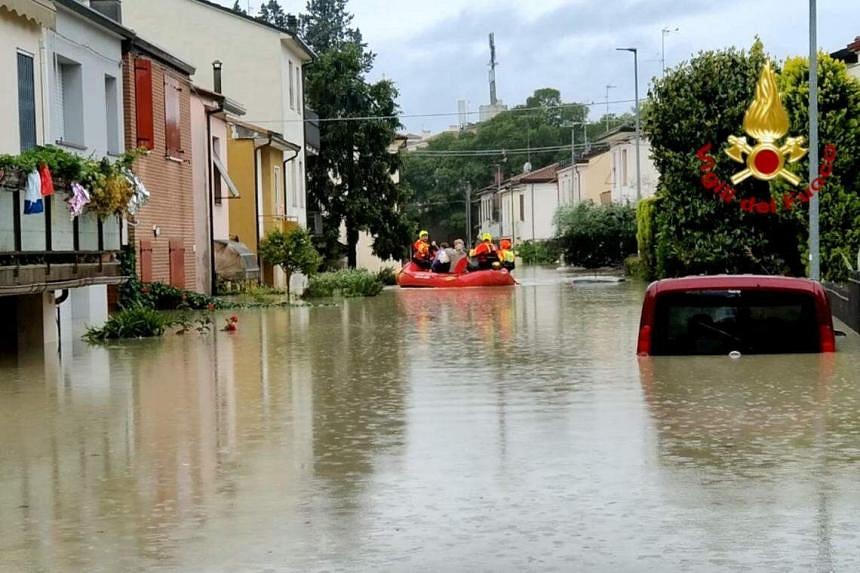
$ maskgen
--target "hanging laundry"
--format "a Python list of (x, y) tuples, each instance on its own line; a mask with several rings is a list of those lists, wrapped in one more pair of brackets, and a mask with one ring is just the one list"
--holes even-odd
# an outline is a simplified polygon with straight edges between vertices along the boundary
[(91, 199), (90, 194), (85, 188), (78, 183), (73, 183), (71, 188), (72, 192), (72, 196), (68, 201), (69, 211), (72, 219), (81, 215), (85, 206), (90, 203)]
[(149, 193), (139, 178), (134, 173), (127, 169), (123, 169), (123, 174), (132, 186), (133, 190), (132, 196), (127, 205), (127, 211), (130, 216), (134, 217), (139, 212), (140, 208), (148, 202), (150, 194)]
[(42, 163), (39, 168), (41, 187), (41, 195), (44, 197), (50, 196), (54, 194), (54, 188), (52, 176), (47, 164)]
[(41, 180), (39, 172), (35, 169), (27, 175), (27, 184), (25, 189), (24, 214), (35, 214), (42, 213), (44, 209), (41, 191)]

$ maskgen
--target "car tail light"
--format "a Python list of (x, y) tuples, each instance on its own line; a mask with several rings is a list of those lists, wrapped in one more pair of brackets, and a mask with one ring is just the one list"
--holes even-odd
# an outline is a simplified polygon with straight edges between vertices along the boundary
[(651, 325), (645, 325), (640, 328), (637, 349), (637, 354), (642, 355), (650, 355), (651, 351)]
[(836, 351), (835, 344), (835, 335), (831, 326), (823, 324), (819, 326), (820, 338), (820, 351), (823, 352), (828, 353)]

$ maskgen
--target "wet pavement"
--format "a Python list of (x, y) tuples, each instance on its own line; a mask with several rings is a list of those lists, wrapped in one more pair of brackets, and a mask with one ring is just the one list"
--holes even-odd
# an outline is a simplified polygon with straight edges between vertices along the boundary
[(643, 283), (569, 286), (554, 271), (523, 269), (519, 288), (410, 291), (390, 290), (375, 298), (322, 307), (242, 311), (237, 333), (191, 334), (91, 348), (79, 342), (62, 359), (32, 355), (0, 363), (0, 571), (519, 571), (526, 570), (591, 571), (860, 570), (858, 473), (860, 469), (860, 336), (840, 337), (837, 355), (638, 359), (634, 354)]

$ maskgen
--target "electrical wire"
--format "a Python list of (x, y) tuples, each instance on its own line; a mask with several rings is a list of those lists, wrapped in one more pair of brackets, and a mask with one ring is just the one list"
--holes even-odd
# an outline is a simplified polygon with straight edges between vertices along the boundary
[[(251, 124), (303, 123), (316, 123), (339, 122), (385, 120), (396, 119), (413, 119), (443, 117), (457, 117), (463, 115), (477, 115), (481, 111), (468, 111), (466, 112), (447, 112), (416, 114), (396, 114), (372, 116), (313, 118), (262, 120), (258, 119), (243, 119), (243, 121)], [(634, 103), (636, 99), (626, 99), (622, 100), (598, 101), (571, 103), (562, 104), (555, 106), (517, 107), (505, 111), (518, 113), (530, 111), (544, 111), (574, 107), (583, 107), (602, 106), (629, 103)]]

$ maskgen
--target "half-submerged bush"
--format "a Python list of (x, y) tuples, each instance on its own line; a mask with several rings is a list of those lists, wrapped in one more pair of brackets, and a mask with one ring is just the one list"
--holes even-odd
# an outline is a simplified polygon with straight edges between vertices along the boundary
[(363, 269), (352, 269), (333, 272), (320, 273), (311, 277), (307, 289), (304, 294), (305, 298), (325, 298), (339, 296), (348, 298), (353, 297), (374, 296), (383, 290), (383, 283), (379, 280), (378, 276)]
[(530, 264), (552, 264), (557, 262), (561, 253), (561, 249), (557, 240), (527, 240), (515, 246), (515, 250), (518, 256), (522, 259), (523, 263)]
[(397, 284), (397, 268), (390, 266), (386, 266), (381, 268), (377, 275), (378, 280), (385, 286), (392, 286)]
[(557, 239), (568, 263), (589, 268), (608, 266), (620, 266), (626, 257), (637, 253), (635, 210), (632, 206), (618, 204), (596, 205), (591, 202), (582, 202), (573, 207), (560, 209), (556, 216), (556, 223), (558, 231)]
[(174, 323), (170, 318), (158, 311), (144, 306), (137, 306), (122, 310), (112, 315), (102, 328), (89, 328), (83, 338), (91, 343), (102, 342), (110, 339), (137, 338), (161, 336)]

